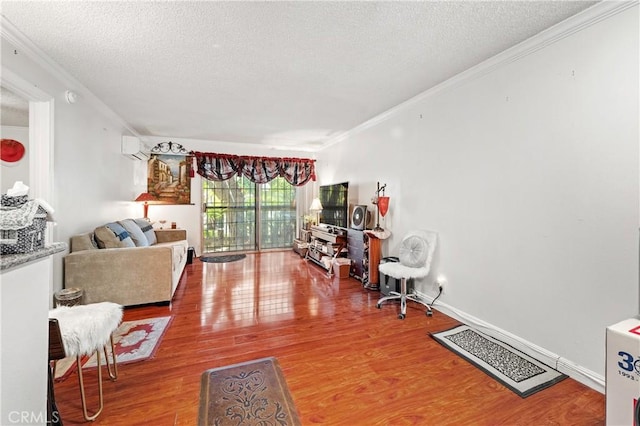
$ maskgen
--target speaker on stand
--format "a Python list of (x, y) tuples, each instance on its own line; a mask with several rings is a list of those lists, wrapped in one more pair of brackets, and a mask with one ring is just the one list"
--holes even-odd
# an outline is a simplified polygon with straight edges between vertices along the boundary
[(351, 215), (351, 228), (358, 230), (364, 230), (366, 226), (367, 218), (367, 205), (355, 205)]

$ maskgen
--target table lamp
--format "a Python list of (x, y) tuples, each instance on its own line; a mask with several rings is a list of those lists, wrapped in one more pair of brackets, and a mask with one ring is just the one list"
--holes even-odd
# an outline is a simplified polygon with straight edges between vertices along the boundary
[(312, 201), (311, 205), (309, 208), (309, 210), (316, 213), (316, 225), (319, 225), (319, 214), (323, 209), (323, 207), (319, 199), (320, 198), (314, 198)]
[(155, 204), (160, 203), (158, 199), (156, 197), (149, 193), (142, 193), (133, 201), (140, 202), (144, 202), (144, 218), (148, 220), (148, 209), (149, 203)]

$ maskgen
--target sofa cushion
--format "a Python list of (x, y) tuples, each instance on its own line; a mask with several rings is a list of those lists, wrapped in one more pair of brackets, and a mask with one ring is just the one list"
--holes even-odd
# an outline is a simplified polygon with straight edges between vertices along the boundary
[(73, 252), (98, 249), (99, 248), (95, 239), (94, 233), (90, 232), (90, 233), (75, 235), (71, 237), (71, 242), (70, 251)]
[(145, 247), (149, 246), (149, 242), (145, 234), (137, 223), (132, 219), (127, 219), (117, 222), (126, 230), (133, 241), (136, 247)]
[(134, 219), (135, 223), (139, 226), (146, 237), (150, 245), (155, 245), (157, 242), (155, 231), (154, 232), (153, 227), (149, 221), (143, 218), (139, 219)]
[(94, 235), (99, 248), (101, 249), (110, 248), (118, 248), (122, 247), (119, 238), (109, 228), (105, 226), (101, 226), (94, 230)]
[(106, 223), (107, 227), (112, 230), (119, 239), (123, 245), (123, 247), (135, 247), (135, 244), (131, 238), (129, 234), (123, 226), (116, 222)]
[(135, 244), (129, 235), (123, 227), (116, 223), (110, 223), (104, 226), (96, 228), (94, 232), (95, 238), (99, 248), (112, 248), (135, 247)]

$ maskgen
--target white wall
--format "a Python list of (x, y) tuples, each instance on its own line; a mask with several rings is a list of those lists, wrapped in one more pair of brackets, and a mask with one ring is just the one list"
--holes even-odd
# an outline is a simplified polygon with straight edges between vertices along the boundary
[(7, 189), (11, 188), (16, 181), (21, 181), (28, 185), (29, 181), (29, 131), (28, 127), (5, 126), (0, 126), (0, 134), (3, 139), (13, 139), (22, 143), (25, 148), (25, 154), (21, 160), (14, 162), (10, 162), (0, 161), (0, 193), (5, 194)]
[[(29, 58), (22, 48), (17, 48), (3, 37), (2, 42), (2, 70), (8, 70), (51, 96), (54, 107), (53, 137), (54, 141), (53, 163), (53, 199), (47, 200), (55, 210), (54, 218), (57, 224), (53, 229), (53, 240), (68, 242), (70, 235), (90, 230), (100, 223), (127, 215), (134, 203), (128, 202), (132, 183), (133, 163), (120, 154), (120, 140), (126, 129), (112, 118), (108, 118), (86, 97), (80, 96), (77, 103), (71, 105), (65, 101), (65, 90), (76, 89), (70, 86), (64, 75), (57, 75)], [(58, 255), (54, 257), (54, 291), (62, 287), (62, 256)]]
[[(0, 291), (0, 425), (16, 424), (45, 424), (46, 420), (48, 332), (48, 297), (47, 293), (51, 264), (51, 257), (46, 257), (24, 265), (3, 271), (0, 275), (1, 284)], [(27, 416), (28, 420), (21, 422), (21, 416)]]
[(433, 279), (438, 272), (449, 278), (443, 302), (464, 314), (539, 346), (604, 377), (605, 327), (638, 313), (638, 204), (639, 200), (638, 61), (638, 5), (527, 55), (444, 88), (409, 102), (321, 153), (318, 173), (321, 184), (349, 180), (352, 188), (359, 188), (359, 202), (369, 204), (377, 182), (386, 183), (391, 201), (387, 224), (394, 236), (384, 244), (385, 254), (397, 254), (399, 240), (411, 227), (438, 230), (440, 241), (433, 275), (417, 284), (423, 294), (434, 296)]

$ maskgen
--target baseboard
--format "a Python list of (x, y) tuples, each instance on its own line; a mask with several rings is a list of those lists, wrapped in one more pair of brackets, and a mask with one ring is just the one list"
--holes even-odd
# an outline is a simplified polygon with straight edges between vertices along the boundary
[[(552, 367), (575, 380), (603, 394), (605, 393), (605, 377), (600, 375), (558, 355), (519, 337), (457, 309), (438, 300), (434, 307), (439, 311), (463, 323), (473, 327), (510, 345), (516, 349)], [(419, 298), (430, 304), (434, 298), (416, 291)]]

